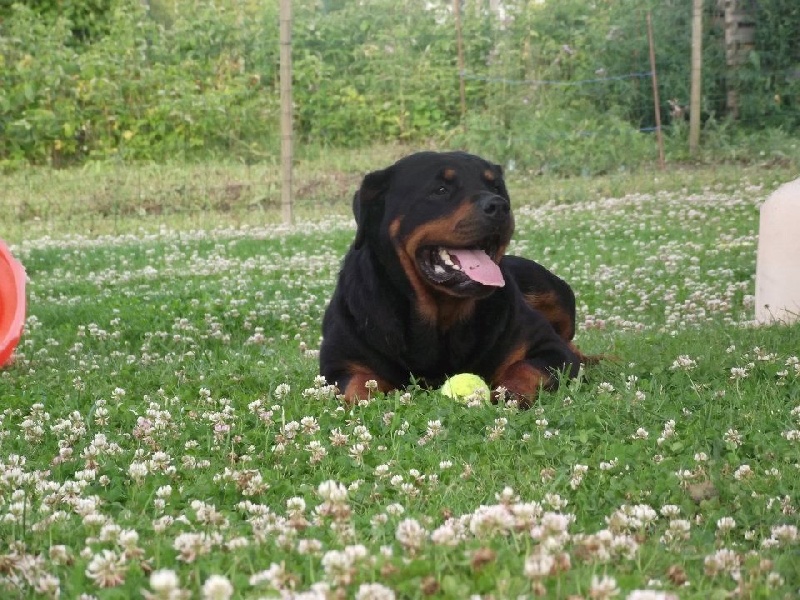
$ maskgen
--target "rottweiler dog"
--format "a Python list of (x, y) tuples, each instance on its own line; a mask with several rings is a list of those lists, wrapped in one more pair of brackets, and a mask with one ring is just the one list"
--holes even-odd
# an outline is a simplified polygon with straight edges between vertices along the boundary
[(575, 376), (585, 358), (571, 342), (575, 333), (575, 296), (569, 285), (537, 262), (504, 254), (514, 232), (514, 218), (501, 167), (464, 152), (420, 152), (403, 158), (390, 167), (367, 174), (352, 202), (357, 226), (355, 238), (344, 259), (333, 296), (323, 317), (320, 371), (328, 383), (336, 385), (348, 403), (367, 397), (366, 383), (372, 379), (381, 393), (407, 386), (412, 380), (429, 387), (439, 387), (448, 376), (469, 371), (482, 377), (494, 389), (501, 386), (525, 408), (533, 403), (539, 390), (555, 388), (561, 376)]

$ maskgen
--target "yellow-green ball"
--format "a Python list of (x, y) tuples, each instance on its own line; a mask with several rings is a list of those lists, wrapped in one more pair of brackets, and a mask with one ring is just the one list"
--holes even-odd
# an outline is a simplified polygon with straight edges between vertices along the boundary
[(489, 401), (491, 397), (491, 391), (489, 387), (483, 379), (477, 375), (469, 373), (462, 373), (453, 376), (447, 379), (441, 388), (441, 393), (459, 402), (466, 403), (475, 398), (478, 397), (485, 402)]

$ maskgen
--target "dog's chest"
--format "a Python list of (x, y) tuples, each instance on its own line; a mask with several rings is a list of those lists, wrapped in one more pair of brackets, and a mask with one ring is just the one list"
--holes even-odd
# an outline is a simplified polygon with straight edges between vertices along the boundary
[(485, 354), (491, 343), (485, 336), (480, 335), (482, 330), (472, 327), (455, 327), (443, 332), (428, 326), (411, 327), (404, 358), (410, 372), (434, 379), (460, 372), (472, 368), (484, 361)]

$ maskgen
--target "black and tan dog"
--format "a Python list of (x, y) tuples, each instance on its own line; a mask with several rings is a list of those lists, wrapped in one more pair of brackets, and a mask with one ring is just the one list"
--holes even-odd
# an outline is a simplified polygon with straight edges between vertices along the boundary
[(381, 392), (403, 387), (413, 380), (437, 387), (449, 376), (464, 372), (477, 373), (494, 388), (502, 386), (524, 406), (532, 404), (540, 388), (553, 388), (561, 375), (575, 376), (584, 358), (571, 343), (575, 330), (575, 297), (569, 285), (536, 262), (504, 254), (515, 226), (501, 168), (473, 155), (457, 152), (447, 153), (421, 152), (402, 159), (392, 166), (366, 175), (352, 202), (357, 224), (356, 238), (345, 258), (334, 293), (324, 317), (319, 369), (329, 383), (335, 383), (348, 402), (367, 396), (366, 381), (375, 380)]

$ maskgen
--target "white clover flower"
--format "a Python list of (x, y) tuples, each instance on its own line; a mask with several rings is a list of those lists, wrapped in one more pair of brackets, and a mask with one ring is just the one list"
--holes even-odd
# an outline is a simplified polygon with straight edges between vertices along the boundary
[(128, 567), (125, 561), (124, 557), (111, 550), (105, 549), (100, 553), (93, 555), (85, 571), (86, 576), (100, 587), (114, 587), (123, 584)]
[(147, 462), (133, 461), (129, 466), (128, 472), (131, 478), (135, 481), (140, 481), (146, 477), (149, 471)]
[(233, 596), (234, 590), (233, 586), (227, 577), (221, 575), (213, 574), (205, 581), (202, 587), (202, 596), (203, 600), (228, 600)]
[(272, 562), (268, 569), (252, 574), (249, 579), (249, 584), (252, 586), (257, 586), (266, 583), (276, 589), (282, 589), (283, 583), (286, 577), (286, 572), (284, 566), (281, 564)]
[(508, 535), (513, 529), (515, 522), (514, 517), (506, 507), (502, 505), (493, 505), (491, 506), (480, 506), (473, 514), (470, 523), (470, 530), (476, 538), (483, 539), (488, 539), (496, 535)]
[(723, 517), (718, 519), (716, 525), (719, 533), (724, 534), (729, 532), (733, 530), (736, 526), (736, 521), (731, 517)]
[(415, 552), (421, 548), (427, 536), (426, 530), (421, 526), (417, 520), (413, 519), (405, 519), (399, 523), (396, 529), (395, 536), (398, 541), (408, 552)]
[(800, 539), (800, 535), (798, 533), (798, 528), (796, 525), (789, 524), (785, 524), (771, 527), (771, 537), (778, 541), (781, 544), (785, 545), (797, 543)]
[(317, 493), (324, 501), (334, 503), (341, 503), (347, 501), (347, 489), (341, 484), (332, 480), (328, 480), (323, 482), (318, 486)]
[(401, 504), (397, 503), (394, 503), (387, 506), (385, 510), (388, 515), (393, 516), (400, 516), (405, 512), (405, 508)]
[(548, 554), (538, 553), (529, 556), (526, 558), (523, 571), (526, 577), (536, 580), (541, 579), (549, 575), (555, 566), (555, 561), (554, 557)]
[(303, 497), (293, 497), (286, 500), (287, 512), (292, 513), (303, 513), (306, 509), (306, 503)]
[(672, 364), (670, 368), (672, 370), (682, 370), (687, 371), (692, 370), (697, 367), (697, 362), (693, 359), (687, 355), (680, 355)]
[(395, 600), (395, 593), (390, 588), (378, 583), (360, 584), (355, 596), (355, 600)]
[(443, 433), (444, 429), (440, 420), (430, 420), (427, 424), (427, 428), (426, 432), (428, 437), (432, 438), (437, 436)]
[(730, 369), (730, 380), (739, 380), (748, 377), (749, 373), (748, 369), (745, 367), (734, 367)]
[(59, 598), (61, 591), (59, 578), (49, 573), (43, 573), (34, 581), (34, 590), (38, 593), (50, 598)]
[(626, 596), (626, 600), (679, 600), (679, 596), (673, 593), (655, 590), (634, 590)]
[(458, 526), (457, 522), (453, 519), (449, 519), (435, 530), (431, 533), (431, 540), (435, 545), (455, 547), (464, 539), (464, 533), (462, 528)]
[(673, 505), (664, 505), (660, 510), (661, 515), (665, 517), (671, 518), (675, 518), (679, 516), (681, 512), (681, 507), (677, 505)]
[(601, 461), (598, 468), (602, 471), (609, 471), (615, 469), (618, 464), (618, 458), (616, 457), (609, 461)]
[(782, 437), (788, 441), (793, 442), (800, 441), (800, 430), (789, 430), (781, 433)]
[(320, 427), (318, 423), (316, 418), (311, 416), (305, 416), (300, 420), (300, 424), (302, 431), (305, 435), (312, 435), (319, 431)]
[(741, 434), (736, 429), (730, 428), (726, 432), (723, 436), (723, 441), (732, 445), (738, 448), (742, 444), (743, 438)]
[(589, 597), (593, 600), (605, 600), (612, 597), (617, 596), (620, 592), (615, 579), (612, 577), (604, 575), (599, 578), (595, 575), (593, 575), (591, 581), (589, 592)]
[(177, 574), (173, 570), (167, 569), (160, 569), (152, 572), (149, 578), (150, 588), (160, 597), (168, 598), (172, 592), (180, 589), (180, 582)]
[(704, 569), (707, 576), (714, 576), (721, 573), (733, 574), (738, 573), (741, 563), (741, 557), (735, 551), (725, 548), (721, 548), (711, 555), (704, 557)]

